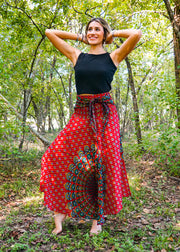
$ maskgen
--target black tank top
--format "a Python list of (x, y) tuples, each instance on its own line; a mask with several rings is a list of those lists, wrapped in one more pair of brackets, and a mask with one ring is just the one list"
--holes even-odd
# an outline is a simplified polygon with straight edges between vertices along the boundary
[(109, 54), (110, 53), (97, 54), (99, 55), (85, 53), (81, 53), (78, 58), (75, 67), (74, 65), (75, 73), (75, 77), (77, 94), (98, 94), (108, 92), (111, 90), (111, 83), (113, 79), (113, 76), (117, 68), (113, 62)]

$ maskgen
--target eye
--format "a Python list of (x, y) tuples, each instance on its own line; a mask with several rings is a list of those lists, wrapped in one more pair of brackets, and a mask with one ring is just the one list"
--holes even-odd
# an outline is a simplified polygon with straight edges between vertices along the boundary
[(89, 26), (88, 31), (91, 31), (92, 29), (92, 27), (90, 27)]
[(96, 31), (100, 31), (100, 27), (99, 29), (97, 26)]

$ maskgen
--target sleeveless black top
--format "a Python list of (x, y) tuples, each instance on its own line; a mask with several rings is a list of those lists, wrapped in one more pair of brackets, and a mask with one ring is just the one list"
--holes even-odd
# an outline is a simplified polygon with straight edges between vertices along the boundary
[(111, 90), (111, 83), (113, 79), (113, 76), (117, 68), (113, 62), (109, 54), (110, 53), (97, 54), (99, 55), (85, 53), (81, 53), (78, 58), (75, 67), (74, 65), (75, 73), (75, 77), (77, 94), (98, 94), (108, 92)]

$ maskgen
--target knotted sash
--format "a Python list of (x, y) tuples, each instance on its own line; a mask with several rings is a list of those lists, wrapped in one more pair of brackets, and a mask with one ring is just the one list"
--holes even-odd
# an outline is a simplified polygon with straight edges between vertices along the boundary
[(90, 119), (90, 123), (93, 130), (97, 137), (97, 131), (95, 113), (95, 104), (97, 103), (102, 104), (103, 108), (103, 127), (102, 138), (104, 135), (105, 129), (108, 122), (110, 109), (109, 108), (108, 104), (114, 104), (110, 94), (109, 93), (105, 93), (102, 97), (95, 97), (94, 99), (93, 95), (89, 95), (89, 99), (86, 95), (85, 97), (81, 96), (77, 96), (77, 100), (76, 102), (75, 109), (77, 108), (88, 107), (88, 112)]

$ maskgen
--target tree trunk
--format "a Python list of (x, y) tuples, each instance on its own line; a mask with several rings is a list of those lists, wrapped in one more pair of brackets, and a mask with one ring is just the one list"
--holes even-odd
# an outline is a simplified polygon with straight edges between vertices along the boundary
[(120, 85), (117, 85), (115, 89), (115, 102), (116, 100), (115, 104), (116, 102), (116, 106), (119, 118), (119, 120), (121, 116), (120, 113)]
[(72, 78), (73, 72), (71, 72), (69, 78), (69, 114), (70, 118), (73, 112), (73, 106), (72, 91)]
[(122, 134), (121, 132), (122, 138), (123, 138), (125, 130), (127, 113), (127, 105), (129, 94), (129, 83), (128, 81), (127, 94), (126, 93), (125, 107), (124, 116), (122, 130)]
[(130, 61), (129, 63), (129, 60), (127, 56), (125, 59), (127, 65), (128, 73), (128, 81), (131, 88), (131, 91), (133, 103), (134, 114), (135, 126), (135, 131), (137, 139), (138, 145), (141, 145), (141, 149), (144, 150), (143, 146), (142, 145), (142, 140), (141, 129), (140, 125), (139, 112), (137, 100), (135, 88), (133, 77)]
[(169, 16), (169, 18), (173, 28), (173, 33), (174, 51), (174, 55), (175, 69), (176, 87), (176, 100), (177, 122), (177, 128), (180, 129), (180, 4), (179, 0), (174, 0), (174, 13), (173, 11), (170, 4), (169, 0), (164, 0), (165, 5)]
[(63, 105), (60, 99), (59, 100), (59, 96), (54, 88), (53, 87), (53, 91), (58, 101), (60, 108), (61, 111), (60, 112), (58, 108), (56, 108), (58, 113), (60, 125), (60, 129), (63, 129), (63, 126), (66, 125), (66, 121), (64, 111)]
[(51, 89), (49, 84), (48, 82), (47, 91), (48, 89), (48, 94), (46, 98), (46, 109), (47, 107), (46, 111), (47, 109), (48, 123), (48, 132), (51, 132), (51, 105), (50, 107), (51, 99), (51, 95), (50, 97)]
[[(32, 97), (32, 103), (34, 110), (35, 114), (35, 118), (37, 127), (37, 132), (45, 133), (45, 126), (43, 122), (43, 116), (44, 114), (43, 110), (43, 106), (42, 104), (38, 105), (36, 103)], [(44, 93), (42, 89), (41, 94), (43, 97), (43, 93)]]
[[(127, 56), (125, 59), (125, 61), (127, 66), (128, 72), (128, 84), (131, 88), (131, 91), (133, 103), (134, 114), (135, 126), (135, 131), (137, 139), (138, 145), (141, 146), (141, 150), (144, 151), (144, 147), (142, 145), (142, 140), (141, 129), (140, 125), (139, 112), (137, 100), (135, 88), (133, 77), (130, 61), (129, 60)], [(117, 48), (119, 48), (119, 46), (115, 43)], [(122, 39), (120, 39), (121, 43), (123, 43)]]
[(55, 67), (56, 61), (56, 56), (54, 56), (52, 64), (51, 72), (49, 78), (49, 82), (47, 87), (48, 91), (47, 100), (47, 107), (48, 123), (48, 129), (49, 133), (52, 129), (51, 125), (52, 126), (51, 111), (51, 105), (50, 107), (51, 101), (51, 95), (50, 97), (51, 91), (51, 87), (50, 83), (52, 82), (53, 76), (53, 72)]
[[(173, 24), (173, 34), (174, 48), (174, 52), (175, 58), (174, 56), (175, 65), (175, 69), (176, 87), (176, 91), (177, 113), (177, 119), (178, 121), (177, 126), (179, 130), (180, 128), (180, 38), (177, 37), (174, 26)], [(180, 3), (175, 5), (175, 12), (174, 17), (176, 21), (176, 23), (179, 29), (179, 34), (180, 32)]]
[(25, 87), (24, 89), (23, 103), (22, 110), (22, 134), (19, 146), (19, 150), (22, 150), (25, 137), (26, 129), (25, 131), (27, 117), (27, 113), (29, 106), (31, 102), (31, 92), (30, 88), (28, 91)]

